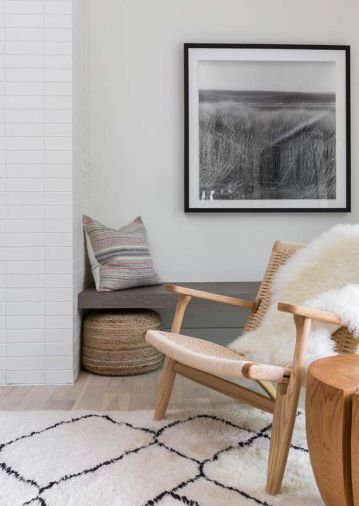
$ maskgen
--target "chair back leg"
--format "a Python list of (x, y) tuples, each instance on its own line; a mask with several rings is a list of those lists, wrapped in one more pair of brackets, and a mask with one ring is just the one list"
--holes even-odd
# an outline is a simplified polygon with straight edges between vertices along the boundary
[(166, 356), (161, 376), (158, 395), (154, 415), (154, 419), (158, 421), (163, 419), (165, 416), (169, 401), (172, 391), (176, 374), (174, 370), (175, 361)]

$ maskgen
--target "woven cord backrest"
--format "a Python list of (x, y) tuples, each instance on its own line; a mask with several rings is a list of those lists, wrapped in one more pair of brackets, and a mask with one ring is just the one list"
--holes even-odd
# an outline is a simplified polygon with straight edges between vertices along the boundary
[[(285, 264), (290, 257), (298, 250), (304, 246), (303, 244), (280, 241), (275, 241), (270, 258), (261, 284), (256, 297), (256, 310), (250, 314), (243, 331), (251, 331), (257, 329), (261, 324), (264, 316), (271, 302), (271, 288), (274, 276), (280, 267)], [(358, 342), (346, 327), (340, 327), (332, 336), (336, 344), (335, 349), (337, 353), (358, 353)], [(291, 301), (282, 301), (286, 303)]]
[(264, 276), (256, 297), (256, 310), (249, 315), (244, 330), (247, 331), (251, 331), (257, 329), (261, 324), (264, 316), (271, 302), (271, 288), (274, 276), (280, 267), (285, 264), (290, 257), (299, 249), (305, 245), (301, 244), (281, 241), (276, 241), (273, 246), (272, 251)]

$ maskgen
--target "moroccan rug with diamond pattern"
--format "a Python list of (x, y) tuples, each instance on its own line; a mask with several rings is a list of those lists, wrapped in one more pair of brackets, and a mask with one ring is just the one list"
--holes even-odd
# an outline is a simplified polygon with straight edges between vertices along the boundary
[(203, 413), (170, 413), (163, 422), (153, 422), (151, 411), (131, 412), (92, 412), (74, 411), (0, 412), (0, 506), (93, 506), (178, 506), (182, 504), (197, 506), (251, 506), (260, 505), (271, 506), (298, 505), (315, 506), (323, 504), (318, 494), (311, 471), (306, 444), (303, 413), (298, 412), (296, 428), (281, 496), (271, 497), (265, 493), (266, 465), (269, 445), (271, 417), (265, 413), (238, 405), (235, 409)]

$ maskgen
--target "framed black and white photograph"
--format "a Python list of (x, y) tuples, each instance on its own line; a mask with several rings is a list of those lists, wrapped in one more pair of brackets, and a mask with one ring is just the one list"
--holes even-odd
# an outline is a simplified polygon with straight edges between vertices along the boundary
[(350, 46), (203, 44), (185, 44), (185, 212), (245, 211), (249, 212), (308, 211), (350, 211)]

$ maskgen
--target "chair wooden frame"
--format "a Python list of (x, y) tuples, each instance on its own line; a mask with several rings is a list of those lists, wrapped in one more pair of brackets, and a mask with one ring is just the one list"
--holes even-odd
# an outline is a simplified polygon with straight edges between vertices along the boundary
[[(228, 396), (273, 414), (273, 420), (267, 472), (267, 482), (266, 489), (269, 494), (274, 495), (279, 494), (286, 466), (296, 415), (299, 397), (304, 371), (307, 346), (312, 320), (316, 320), (341, 325), (341, 319), (335, 314), (311, 308), (285, 303), (278, 303), (278, 310), (293, 314), (296, 331), (296, 338), (294, 354), (291, 368), (281, 367), (255, 363), (250, 361), (241, 362), (241, 378), (249, 380), (255, 380), (265, 392), (265, 396), (214, 374), (201, 370), (200, 364), (195, 367), (191, 367), (176, 359), (175, 355), (166, 355), (162, 373), (154, 417), (157, 420), (164, 419), (176, 375), (179, 374)], [(253, 315), (260, 308), (261, 300), (252, 301), (205, 292), (174, 285), (168, 285), (166, 289), (178, 295), (178, 301), (170, 333), (180, 334), (182, 323), (187, 306), (193, 298), (198, 298), (242, 308), (248, 308)], [(273, 251), (281, 244), (277, 242), (274, 246)], [(295, 244), (295, 248), (301, 247)]]

